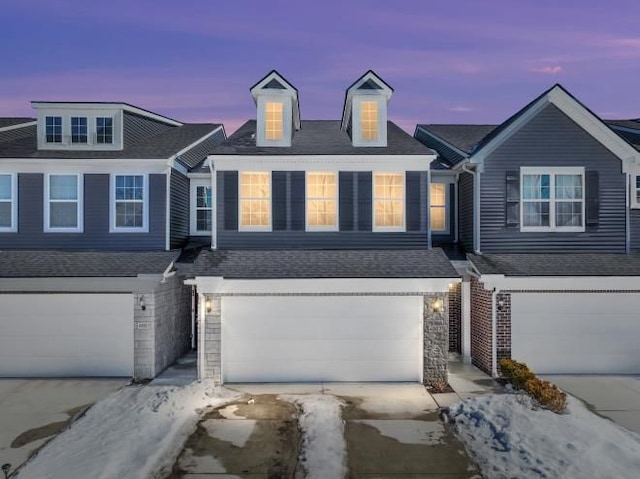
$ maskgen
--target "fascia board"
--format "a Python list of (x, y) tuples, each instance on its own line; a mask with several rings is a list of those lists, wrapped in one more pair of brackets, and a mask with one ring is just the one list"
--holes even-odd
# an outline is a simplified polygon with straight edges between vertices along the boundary
[(228, 156), (216, 155), (208, 157), (214, 161), (215, 170), (276, 170), (283, 169), (289, 171), (305, 171), (311, 168), (325, 168), (346, 171), (390, 171), (396, 169), (409, 171), (413, 170), (420, 171), (429, 171), (430, 163), (437, 155), (380, 155), (372, 156), (352, 155), (278, 156), (242, 156), (232, 155)]

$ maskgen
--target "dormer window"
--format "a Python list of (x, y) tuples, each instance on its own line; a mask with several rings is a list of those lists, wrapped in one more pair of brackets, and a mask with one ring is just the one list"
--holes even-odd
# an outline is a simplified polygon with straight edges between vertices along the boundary
[(372, 71), (368, 71), (347, 89), (343, 114), (341, 129), (350, 134), (353, 146), (358, 147), (387, 147), (387, 104), (393, 92), (387, 84)]
[(255, 142), (257, 147), (291, 147), (294, 132), (300, 128), (300, 118), (298, 102), (298, 91), (276, 71), (272, 71), (250, 89), (257, 107)]
[(72, 143), (87, 143), (88, 137), (87, 117), (71, 117), (71, 139)]
[(58, 116), (47, 116), (45, 120), (46, 136), (46, 143), (62, 143), (62, 117)]
[(378, 106), (376, 102), (368, 101), (363, 101), (360, 105), (360, 129), (361, 139), (364, 141), (374, 141), (378, 139)]
[(267, 102), (265, 106), (265, 140), (282, 140), (283, 136), (283, 104), (280, 102)]
[(113, 144), (113, 117), (96, 117), (96, 144)]

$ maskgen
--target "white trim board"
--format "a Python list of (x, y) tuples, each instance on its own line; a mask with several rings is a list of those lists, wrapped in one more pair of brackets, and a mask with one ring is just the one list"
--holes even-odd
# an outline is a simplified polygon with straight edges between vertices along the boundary
[(428, 171), (432, 160), (436, 158), (436, 155), (377, 155), (373, 156), (365, 155), (298, 155), (274, 156), (268, 155), (260, 156), (228, 155), (209, 155), (208, 160), (212, 160), (215, 170), (230, 170), (235, 171), (241, 169), (245, 171), (253, 170), (260, 171), (270, 170), (297, 171), (321, 171), (326, 170), (349, 171), (371, 171), (375, 170), (388, 171)]
[(495, 288), (501, 291), (516, 290), (521, 291), (539, 291), (544, 290), (555, 291), (597, 290), (618, 291), (636, 291), (640, 290), (640, 276), (541, 276), (513, 277), (501, 275), (480, 275), (479, 280), (484, 283), (486, 289), (491, 289)]

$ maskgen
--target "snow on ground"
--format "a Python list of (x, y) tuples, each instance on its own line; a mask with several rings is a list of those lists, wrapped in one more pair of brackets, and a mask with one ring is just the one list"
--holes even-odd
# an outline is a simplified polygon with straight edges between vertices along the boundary
[(21, 470), (17, 477), (21, 479), (58, 479), (81, 478), (104, 479), (141, 479), (161, 477), (168, 472), (188, 437), (192, 433), (205, 409), (218, 406), (237, 398), (238, 394), (222, 388), (216, 388), (197, 382), (184, 387), (129, 386), (117, 391), (93, 406), (86, 414), (48, 444)]
[(298, 404), (302, 411), (299, 418), (299, 425), (303, 434), (303, 442), (300, 457), (302, 465), (307, 473), (307, 479), (342, 479), (346, 473), (346, 444), (344, 438), (344, 425), (341, 415), (342, 401), (330, 395), (313, 394), (315, 395), (281, 395), (281, 399)]
[(506, 394), (481, 396), (452, 405), (448, 414), (450, 422), (455, 423), (455, 429), (487, 479), (519, 478), (608, 479), (636, 478), (640, 469), (640, 436), (592, 413), (577, 399), (568, 395), (568, 405), (566, 414), (559, 415), (543, 409), (534, 409), (530, 399), (522, 394)]

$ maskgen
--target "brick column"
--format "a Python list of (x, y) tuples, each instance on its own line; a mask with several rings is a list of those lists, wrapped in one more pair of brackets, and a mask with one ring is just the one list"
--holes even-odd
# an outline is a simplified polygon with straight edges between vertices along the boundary
[[(447, 370), (449, 338), (448, 332), (449, 322), (449, 297), (448, 293), (432, 293), (424, 295), (424, 309), (423, 314), (424, 322), (424, 347), (423, 352), (424, 360), (423, 365), (424, 375), (423, 380), (424, 384), (429, 386), (442, 385), (448, 383)], [(433, 305), (435, 301), (439, 302), (440, 310), (434, 310)]]
[[(218, 296), (210, 296), (204, 295), (201, 297), (204, 302), (201, 310), (205, 313), (200, 317), (204, 318), (199, 322), (199, 334), (202, 335), (200, 343), (202, 350), (200, 353), (201, 363), (199, 370), (199, 375), (200, 379), (212, 379), (215, 385), (220, 385), (222, 381), (221, 370), (221, 298)], [(210, 303), (210, 311), (207, 311), (206, 303), (207, 299)]]

